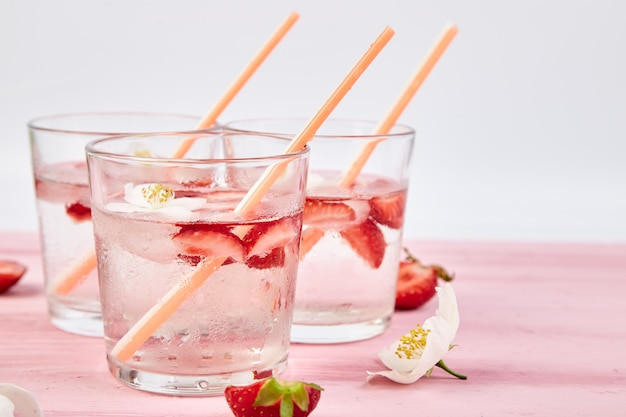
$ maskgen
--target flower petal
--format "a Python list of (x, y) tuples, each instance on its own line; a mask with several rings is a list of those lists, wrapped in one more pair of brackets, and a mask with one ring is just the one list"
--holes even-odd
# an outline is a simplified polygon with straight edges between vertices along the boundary
[(439, 306), (436, 312), (436, 316), (440, 317), (449, 323), (451, 332), (450, 341), (451, 341), (455, 338), (459, 325), (460, 320), (457, 300), (452, 285), (448, 283), (443, 287), (437, 287), (436, 289), (439, 302)]
[[(4, 383), (6, 384), (0, 384), (0, 397), (4, 396), (4, 397), (9, 399), (13, 404), (18, 415), (25, 417), (44, 417), (38, 402), (34, 396), (28, 391), (15, 385)], [(2, 411), (2, 406), (0, 402), (0, 411)], [(3, 417), (6, 414), (2, 414)]]
[(380, 351), (378, 356), (385, 366), (391, 369), (396, 370), (400, 372), (409, 372), (416, 368), (419, 361), (419, 358), (408, 359), (404, 358), (400, 358), (396, 353), (397, 348), (400, 344), (400, 341), (396, 341), (395, 343), (391, 345), (387, 348)]
[(452, 333), (450, 325), (445, 320), (440, 317), (435, 316), (426, 320), (423, 325), (424, 329), (430, 330), (427, 340), (426, 346), (422, 354), (422, 357), (418, 368), (422, 371), (426, 372), (432, 368), (448, 353), (450, 345), (452, 341), (450, 337)]
[(143, 195), (143, 188), (152, 184), (143, 184), (135, 186), (131, 183), (127, 183), (124, 187), (124, 199), (130, 204), (137, 207), (148, 208), (149, 206)]
[(406, 384), (410, 384), (415, 382), (425, 374), (425, 372), (420, 374), (416, 372), (400, 372), (394, 369), (388, 371), (373, 372), (367, 371), (368, 376), (367, 379), (368, 381), (377, 376), (382, 376), (387, 378), (397, 383)]
[(0, 416), (3, 416), (10, 417), (14, 415), (14, 410), (15, 408), (13, 402), (7, 397), (3, 395), (0, 395)]

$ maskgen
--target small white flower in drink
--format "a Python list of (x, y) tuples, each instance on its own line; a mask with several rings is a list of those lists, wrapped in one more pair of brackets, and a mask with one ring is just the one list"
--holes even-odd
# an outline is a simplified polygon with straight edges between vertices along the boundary
[(390, 370), (386, 371), (372, 372), (367, 371), (369, 380), (378, 375), (383, 376), (395, 382), (405, 384), (413, 383), (425, 375), (429, 376), (435, 366), (439, 367), (454, 376), (461, 379), (468, 379), (465, 375), (457, 373), (448, 368), (443, 359), (447, 352), (454, 346), (452, 342), (456, 334), (459, 324), (459, 315), (456, 297), (452, 285), (448, 284), (444, 287), (436, 287), (440, 307), (436, 311), (435, 316), (431, 317), (424, 322), (423, 326), (419, 325), (408, 333), (402, 336), (390, 346), (380, 351), (378, 356), (381, 360)]
[(124, 200), (127, 202), (111, 202), (106, 205), (106, 209), (111, 211), (127, 213), (142, 212), (156, 212), (173, 217), (187, 217), (191, 215), (192, 211), (197, 210), (206, 204), (206, 198), (189, 197), (175, 198), (175, 193), (171, 187), (156, 183), (142, 184), (135, 186), (131, 183), (127, 183), (124, 188)]

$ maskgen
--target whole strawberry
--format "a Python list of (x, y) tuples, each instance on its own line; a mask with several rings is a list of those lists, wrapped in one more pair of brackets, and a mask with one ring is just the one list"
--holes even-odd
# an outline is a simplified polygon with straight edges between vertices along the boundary
[(415, 309), (421, 306), (430, 300), (436, 293), (435, 289), (438, 284), (438, 278), (448, 281), (453, 280), (453, 275), (448, 273), (444, 268), (438, 265), (424, 265), (405, 248), (406, 259), (400, 262), (397, 284), (395, 308), (399, 310), (404, 310)]
[(235, 417), (306, 417), (313, 411), (320, 399), (322, 388), (315, 384), (298, 381), (281, 381), (273, 377), (245, 386), (228, 386), (225, 390), (225, 398)]

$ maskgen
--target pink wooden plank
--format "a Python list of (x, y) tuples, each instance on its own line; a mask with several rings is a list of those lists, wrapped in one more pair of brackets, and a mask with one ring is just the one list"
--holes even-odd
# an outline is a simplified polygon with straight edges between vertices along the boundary
[[(291, 349), (289, 367), (285, 377), (317, 382), (325, 388), (320, 404), (313, 415), (318, 417), (415, 415), (446, 416), (626, 416), (626, 309), (623, 300), (626, 289), (626, 244), (545, 244), (494, 242), (408, 242), (412, 251), (426, 263), (441, 263), (458, 274), (455, 283), (461, 315), (461, 323), (456, 342), (460, 345), (449, 353), (445, 361), (455, 369), (470, 376), (467, 381), (456, 380), (436, 368), (431, 377), (408, 386), (398, 385), (382, 379), (366, 383), (364, 371), (382, 369), (376, 358), (377, 351), (413, 326), (433, 314), (437, 303), (433, 300), (417, 311), (396, 313), (391, 328), (383, 335), (364, 342), (323, 346), (294, 344)], [(139, 392), (118, 384), (105, 368), (103, 340), (66, 334), (52, 327), (47, 320), (37, 238), (33, 233), (0, 233), (0, 258), (18, 259), (28, 265), (29, 271), (22, 281), (8, 293), (0, 296), (0, 381), (21, 385), (37, 396), (47, 417), (132, 416), (231, 416), (223, 398), (173, 398)]]

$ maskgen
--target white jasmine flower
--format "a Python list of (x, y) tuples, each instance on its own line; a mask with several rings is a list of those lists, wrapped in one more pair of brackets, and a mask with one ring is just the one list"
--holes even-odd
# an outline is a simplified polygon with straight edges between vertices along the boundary
[(164, 186), (158, 183), (143, 184), (135, 186), (131, 183), (127, 183), (124, 188), (125, 194), (123, 199), (127, 202), (111, 202), (106, 205), (106, 209), (111, 211), (128, 213), (139, 212), (158, 212), (168, 216), (177, 217), (188, 217), (192, 211), (200, 208), (206, 204), (206, 198), (193, 198), (189, 197), (175, 198), (175, 192), (168, 186)]
[(395, 382), (406, 384), (413, 383), (425, 375), (429, 376), (435, 366), (442, 368), (447, 372), (461, 379), (468, 378), (451, 370), (443, 362), (444, 355), (453, 347), (452, 343), (459, 326), (459, 315), (456, 297), (452, 285), (448, 284), (444, 287), (436, 287), (440, 307), (436, 310), (435, 316), (431, 317), (424, 322), (423, 326), (419, 325), (387, 348), (383, 349), (378, 355), (383, 363), (390, 370), (386, 371), (372, 372), (367, 371), (369, 380), (377, 375), (383, 376)]
[(43, 413), (37, 400), (31, 393), (24, 389), (15, 385), (3, 383), (0, 383), (0, 417), (14, 417), (14, 412), (18, 412), (18, 416), (27, 417), (43, 417)]

